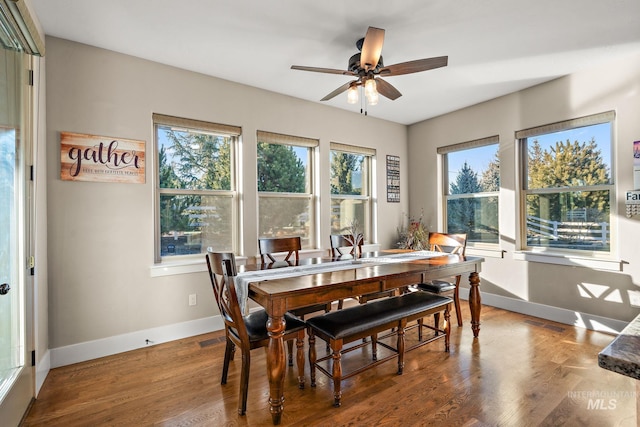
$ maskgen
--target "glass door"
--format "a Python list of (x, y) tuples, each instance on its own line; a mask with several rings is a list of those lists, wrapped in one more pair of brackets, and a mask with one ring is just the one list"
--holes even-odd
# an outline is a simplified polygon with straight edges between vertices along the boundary
[(26, 287), (26, 227), (27, 209), (25, 161), (26, 156), (25, 135), (22, 124), (24, 77), (26, 73), (23, 63), (26, 54), (5, 47), (0, 50), (0, 416), (3, 425), (13, 426), (18, 424), (33, 395), (33, 375), (27, 345), (31, 338), (27, 331), (27, 314), (28, 301)]

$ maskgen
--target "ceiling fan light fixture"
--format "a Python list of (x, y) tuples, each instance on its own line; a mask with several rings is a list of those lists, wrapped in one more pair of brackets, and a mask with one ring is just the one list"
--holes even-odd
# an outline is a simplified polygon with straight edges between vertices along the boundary
[(379, 95), (377, 91), (374, 91), (366, 96), (368, 105), (374, 106), (375, 104), (376, 106), (379, 100)]
[(372, 76), (366, 80), (365, 85), (365, 95), (368, 97), (375, 95), (373, 94), (377, 95), (377, 85), (375, 80)]
[(347, 93), (347, 100), (348, 104), (356, 104), (358, 101), (359, 97), (358, 93), (358, 89), (356, 85), (351, 85), (348, 90)]
[(377, 83), (374, 77), (369, 77), (366, 81), (364, 90), (368, 105), (373, 105), (371, 106), (377, 105), (379, 99), (379, 95), (377, 89)]
[[(403, 95), (395, 87), (381, 77), (390, 77), (421, 72), (447, 66), (449, 61), (447, 56), (419, 59), (385, 66), (381, 54), (385, 33), (384, 29), (369, 27), (364, 38), (357, 41), (356, 46), (360, 52), (353, 55), (348, 61), (348, 70), (292, 65), (292, 69), (305, 71), (352, 76), (357, 80), (345, 83), (320, 100), (327, 101), (342, 93), (347, 91), (347, 99), (349, 104), (356, 104), (360, 99), (361, 104), (376, 105), (381, 95), (393, 101)], [(366, 110), (361, 109), (366, 115)]]

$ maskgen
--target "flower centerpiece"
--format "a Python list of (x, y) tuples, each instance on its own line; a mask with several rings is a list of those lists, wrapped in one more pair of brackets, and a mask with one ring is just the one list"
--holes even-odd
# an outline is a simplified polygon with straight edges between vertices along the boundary
[(428, 228), (423, 222), (423, 217), (424, 213), (421, 209), (421, 215), (417, 218), (407, 214), (408, 224), (402, 228), (398, 228), (399, 240), (397, 244), (400, 249), (423, 250), (429, 250), (428, 237), (429, 233)]

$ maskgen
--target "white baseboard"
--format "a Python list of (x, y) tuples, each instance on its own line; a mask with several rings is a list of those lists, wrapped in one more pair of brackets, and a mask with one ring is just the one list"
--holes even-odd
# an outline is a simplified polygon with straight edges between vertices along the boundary
[(47, 349), (43, 356), (40, 360), (36, 362), (35, 381), (35, 397), (37, 397), (42, 386), (51, 368), (51, 352)]
[[(527, 301), (491, 294), (481, 293), (481, 301), (483, 305), (487, 305), (499, 308), (556, 322), (601, 332), (613, 334), (618, 334), (627, 326), (629, 322), (612, 319), (591, 314), (578, 312), (565, 309)], [(460, 298), (468, 300), (469, 288), (460, 288)]]
[[(148, 346), (220, 330), (224, 327), (220, 315), (210, 317), (129, 333), (92, 341), (51, 349), (50, 367), (54, 368), (93, 359), (141, 348)], [(149, 339), (149, 345), (145, 341)]]
[[(134, 332), (58, 348), (50, 349), (40, 362), (36, 374), (37, 391), (41, 387), (49, 369), (141, 348), (146, 347), (146, 339), (150, 340), (150, 345), (158, 344), (223, 329), (223, 325), (220, 315), (211, 317)], [(491, 306), (565, 324), (602, 332), (616, 334), (626, 327), (628, 322), (612, 319), (507, 297), (482, 293), (482, 304)], [(467, 288), (460, 288), (460, 298), (467, 300), (469, 292)]]

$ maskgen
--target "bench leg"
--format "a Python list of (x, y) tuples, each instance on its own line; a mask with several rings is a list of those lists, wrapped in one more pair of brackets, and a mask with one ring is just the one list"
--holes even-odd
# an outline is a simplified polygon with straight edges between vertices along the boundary
[(315, 346), (315, 336), (312, 329), (310, 327), (308, 331), (309, 337), (308, 339), (309, 347), (308, 353), (309, 357), (310, 369), (311, 387), (316, 387), (316, 362), (317, 358)]
[(331, 346), (333, 351), (332, 356), (333, 368), (332, 372), (334, 387), (334, 400), (333, 407), (341, 407), (341, 381), (342, 375), (341, 358), (342, 340), (334, 341), (332, 339)]
[[(402, 376), (404, 365), (405, 341), (405, 336), (406, 320), (404, 319), (399, 322), (398, 326), (397, 337), (398, 364), (398, 370), (397, 374)], [(421, 326), (418, 327), (421, 328)]]
[(377, 334), (373, 334), (375, 335), (371, 335), (372, 356), (372, 360), (375, 361), (377, 361)]

